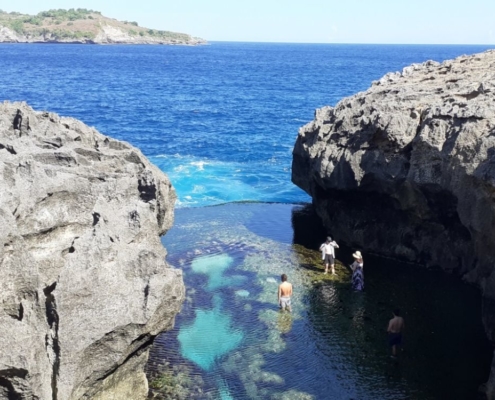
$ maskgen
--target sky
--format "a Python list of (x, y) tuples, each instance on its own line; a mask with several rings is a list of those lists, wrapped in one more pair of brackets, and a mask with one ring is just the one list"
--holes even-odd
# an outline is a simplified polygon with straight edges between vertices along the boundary
[(0, 9), (9, 12), (14, 11), (31, 14), (54, 8), (86, 8), (100, 11), (106, 16), (120, 20), (137, 21), (139, 25), (149, 28), (187, 33), (211, 41), (289, 42), (324, 43), (369, 43), (404, 44), (495, 44), (495, 0), (416, 0), (412, 1), (372, 0), (176, 0), (142, 0), (138, 1), (120, 0), (0, 0)]

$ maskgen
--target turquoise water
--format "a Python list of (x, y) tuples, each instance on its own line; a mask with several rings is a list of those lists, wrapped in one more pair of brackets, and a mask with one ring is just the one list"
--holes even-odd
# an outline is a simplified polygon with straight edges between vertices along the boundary
[(206, 310), (198, 308), (195, 312), (194, 322), (190, 325), (185, 325), (181, 327), (178, 336), (182, 356), (193, 362), (205, 371), (209, 371), (220, 358), (238, 347), (244, 336), (243, 332), (238, 329), (234, 329), (232, 320), (228, 313), (228, 309), (222, 310), (221, 298), (218, 295), (214, 297), (214, 307), (210, 310)]
[[(491, 354), (481, 323), (481, 300), (476, 290), (438, 271), (431, 271), (365, 255), (367, 291), (363, 294), (350, 291), (350, 273), (342, 265), (337, 266), (338, 278), (323, 277), (317, 247), (322, 236), (317, 222), (313, 222), (302, 206), (254, 203), (177, 210), (174, 228), (162, 239), (169, 252), (169, 262), (183, 270), (187, 291), (187, 297), (174, 329), (161, 335), (152, 350), (148, 368), (151, 377), (160, 363), (168, 362), (186, 369), (192, 378), (191, 391), (186, 398), (219, 399), (476, 399), (477, 387), (487, 379)], [(390, 360), (385, 331), (392, 309), (398, 306), (403, 309), (407, 327), (404, 350), (397, 364)], [(278, 311), (277, 290), (281, 273), (286, 273), (294, 287), (293, 314)], [(352, 251), (341, 246), (336, 258), (348, 264)]]
[(178, 335), (182, 355), (206, 371), (210, 370), (216, 361), (238, 347), (244, 336), (243, 332), (238, 329), (234, 329), (231, 317), (229, 316), (228, 309), (222, 311), (222, 298), (218, 292), (219, 288), (235, 286), (243, 281), (244, 276), (237, 279), (225, 277), (224, 272), (233, 264), (234, 259), (227, 254), (202, 256), (194, 258), (191, 264), (191, 270), (197, 274), (204, 274), (208, 276), (208, 282), (205, 288), (208, 292), (213, 292), (213, 308), (209, 310), (198, 308), (195, 312), (194, 322), (190, 325), (182, 326)]

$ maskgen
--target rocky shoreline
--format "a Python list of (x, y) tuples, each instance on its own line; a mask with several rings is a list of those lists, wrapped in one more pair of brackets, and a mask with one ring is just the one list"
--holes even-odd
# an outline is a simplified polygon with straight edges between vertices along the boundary
[(59, 39), (52, 35), (39, 35), (35, 36), (19, 35), (5, 27), (0, 27), (0, 43), (25, 43), (38, 44), (42, 43), (61, 44), (83, 44), (106, 45), (114, 44), (127, 45), (181, 45), (190, 46), (205, 45), (208, 43), (202, 39), (196, 38), (192, 38), (186, 41), (182, 40), (167, 40), (160, 38), (154, 38), (149, 36), (145, 37), (132, 37), (124, 32), (112, 29), (102, 30), (94, 39), (86, 38), (79, 38), (81, 39), (71, 38)]
[[(495, 256), (494, 239), (495, 207), (493, 203), (495, 188), (495, 50), (438, 63), (432, 61), (407, 67), (401, 72), (387, 74), (365, 91), (344, 99), (334, 107), (325, 107), (316, 111), (314, 120), (300, 129), (293, 153), (292, 181), (311, 195), (317, 212), (329, 232), (354, 248), (431, 267), (439, 267), (479, 286), (484, 298), (483, 318), (488, 338), (495, 343), (495, 320), (491, 305), (495, 303)], [(488, 399), (495, 399), (495, 362), (486, 389)]]
[[(78, 399), (145, 398), (149, 391), (144, 369), (153, 340), (161, 332), (171, 328), (184, 298), (184, 287), (181, 271), (172, 268), (165, 261), (166, 252), (159, 239), (172, 225), (176, 194), (167, 177), (147, 160), (137, 148), (105, 136), (77, 120), (46, 112), (36, 112), (25, 104), (4, 102), (0, 108), (0, 322), (2, 340), (0, 344), (0, 398)], [(23, 116), (20, 130), (14, 130), (12, 123), (18, 108)]]
[(194, 46), (208, 44), (205, 40), (198, 38), (190, 37), (186, 40), (182, 39), (169, 39), (147, 35), (142, 37), (140, 36), (134, 36), (123, 30), (112, 26), (103, 26), (99, 32), (93, 37), (83, 37), (79, 38), (71, 37), (62, 38), (58, 37), (54, 34), (19, 34), (7, 27), (0, 26), (0, 43), (31, 43), (76, 44), (95, 44), (104, 45), (115, 44), (142, 45), (146, 44), (151, 45), (187, 45)]

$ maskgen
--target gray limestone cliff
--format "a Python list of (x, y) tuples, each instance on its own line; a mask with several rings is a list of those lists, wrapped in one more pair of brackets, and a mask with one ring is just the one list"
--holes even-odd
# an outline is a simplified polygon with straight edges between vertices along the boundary
[[(159, 238), (172, 226), (175, 193), (167, 177), (147, 161), (140, 151), (127, 144), (107, 137), (77, 120), (46, 112), (36, 112), (24, 104), (2, 103), (0, 110), (0, 399), (32, 399), (49, 400), (84, 399), (144, 399), (148, 391), (144, 368), (155, 335), (172, 327), (184, 297), (184, 287), (181, 272), (170, 267), (165, 260), (166, 252)], [(21, 130), (14, 130), (12, 123), (18, 107), (23, 115)]]
[[(340, 240), (362, 250), (452, 272), (479, 286), (484, 298), (484, 323), (489, 339), (495, 343), (495, 167), (495, 50), (438, 63), (432, 61), (407, 67), (401, 72), (387, 74), (365, 91), (344, 99), (334, 107), (325, 107), (316, 111), (314, 120), (300, 129), (293, 153), (292, 181), (312, 196), (315, 208), (327, 229)], [(488, 398), (495, 399), (495, 363), (487, 388)]]

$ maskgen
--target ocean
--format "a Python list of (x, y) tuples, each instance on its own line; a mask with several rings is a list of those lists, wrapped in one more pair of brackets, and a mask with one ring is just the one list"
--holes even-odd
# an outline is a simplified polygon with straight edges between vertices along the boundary
[(52, 111), (77, 118), (107, 135), (129, 142), (137, 147), (169, 176), (178, 194), (177, 207), (198, 207), (236, 201), (251, 201), (293, 203), (310, 201), (309, 197), (291, 183), (291, 155), (299, 127), (312, 120), (315, 109), (327, 105), (334, 105), (342, 98), (367, 89), (371, 83), (390, 71), (398, 71), (407, 65), (432, 59), (439, 61), (486, 50), (488, 46), (291, 44), (235, 43), (214, 42), (206, 46), (89, 46), (54, 44), (0, 44), (0, 99), (25, 101), (35, 109)]
[[(433, 399), (476, 399), (478, 386), (487, 380), (492, 352), (481, 325), (481, 300), (478, 291), (442, 273), (366, 256), (366, 292), (357, 294), (350, 291), (347, 263), (351, 252), (343, 246), (337, 253), (337, 278), (323, 277), (317, 246), (326, 233), (311, 213), (309, 196), (291, 183), (292, 150), (299, 127), (312, 120), (315, 108), (335, 104), (342, 98), (367, 89), (373, 80), (411, 64), (432, 60), (440, 61), (487, 50), (488, 46), (291, 44), (214, 42), (206, 46), (105, 46), (46, 44), (0, 44), (0, 100), (25, 101), (35, 109), (50, 111), (79, 119), (107, 135), (132, 143), (169, 176), (178, 194), (174, 226), (163, 239), (170, 264), (183, 270), (188, 295), (173, 330), (160, 335), (153, 346), (147, 371), (152, 389), (158, 398), (170, 398), (169, 389), (180, 399)], [(399, 305), (403, 309), (408, 329), (399, 363), (390, 362), (384, 331), (392, 309)], [(276, 292), (281, 273), (287, 273), (294, 286), (293, 315), (277, 311)]]

